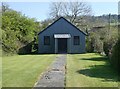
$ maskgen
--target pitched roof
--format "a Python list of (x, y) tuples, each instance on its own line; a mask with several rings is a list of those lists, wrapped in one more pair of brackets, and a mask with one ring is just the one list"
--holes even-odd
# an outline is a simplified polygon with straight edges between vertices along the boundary
[(53, 25), (58, 21), (61, 19), (64, 19), (66, 21), (75, 28), (81, 32), (85, 35), (88, 35), (82, 31), (74, 25), (67, 20), (63, 17), (61, 17), (55, 21), (43, 30), (42, 31), (38, 33), (38, 35), (45, 31), (46, 30)]

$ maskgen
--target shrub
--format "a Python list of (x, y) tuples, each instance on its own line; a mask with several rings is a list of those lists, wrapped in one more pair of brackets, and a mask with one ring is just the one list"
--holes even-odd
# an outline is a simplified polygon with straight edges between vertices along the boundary
[(120, 44), (120, 38), (119, 38), (112, 51), (112, 55), (110, 59), (110, 62), (113, 67), (120, 72), (120, 67), (119, 69), (120, 65), (120, 46), (119, 48)]
[(11, 10), (8, 10), (4, 12), (2, 12), (2, 52), (3, 50), (5, 54), (9, 53), (13, 54), (20, 53), (26, 54), (24, 53), (30, 53), (31, 51), (31, 44), (30, 44), (34, 39), (34, 37), (38, 36), (36, 35), (37, 31), (41, 30), (39, 28), (39, 23), (37, 23), (35, 19), (26, 17), (25, 15), (22, 15), (22, 13), (16, 11), (9, 9)]
[(104, 42), (103, 47), (104, 51), (106, 55), (106, 56), (110, 56), (113, 48), (117, 40), (117, 37), (112, 36), (112, 37), (108, 39), (108, 36)]
[(91, 31), (91, 33), (87, 39), (86, 45), (87, 44), (86, 46), (87, 52), (91, 52), (102, 53), (103, 51), (103, 43), (101, 39), (100, 38), (99, 34), (93, 33)]

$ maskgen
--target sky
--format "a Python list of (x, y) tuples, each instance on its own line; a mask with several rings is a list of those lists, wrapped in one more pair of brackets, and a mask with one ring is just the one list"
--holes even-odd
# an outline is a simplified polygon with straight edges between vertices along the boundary
[[(29, 17), (32, 18), (36, 18), (37, 21), (42, 21), (48, 18), (49, 18), (49, 16), (50, 6), (51, 2), (7, 2), (7, 3), (11, 9), (12, 9), (22, 12), (22, 14), (24, 14)], [(110, 14), (108, 13), (114, 14), (118, 14), (118, 2), (88, 2), (88, 6), (89, 4), (92, 8), (93, 15), (97, 16), (105, 14)]]
[(120, 16), (120, 2), (119, 0), (118, 9), (118, 13)]

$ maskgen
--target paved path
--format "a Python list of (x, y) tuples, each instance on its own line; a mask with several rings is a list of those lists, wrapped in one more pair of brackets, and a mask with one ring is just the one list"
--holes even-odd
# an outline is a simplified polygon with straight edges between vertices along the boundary
[(60, 54), (62, 55), (58, 55), (55, 60), (54, 62), (50, 67), (47, 72), (44, 73), (40, 79), (36, 84), (34, 88), (35, 89), (37, 88), (35, 87), (66, 87), (64, 86), (65, 84), (64, 80), (65, 82), (65, 72), (66, 58), (66, 54)]

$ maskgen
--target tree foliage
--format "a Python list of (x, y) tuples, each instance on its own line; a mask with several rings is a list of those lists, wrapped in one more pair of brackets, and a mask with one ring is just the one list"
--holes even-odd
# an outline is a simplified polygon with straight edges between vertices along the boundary
[(117, 40), (118, 36), (118, 30), (117, 26), (111, 26), (111, 30), (110, 28), (108, 32), (108, 27), (106, 26), (103, 28), (99, 28), (101, 29), (96, 28), (98, 29), (92, 29), (94, 30), (90, 31), (90, 33), (87, 39), (87, 50), (88, 52), (92, 52), (103, 53), (103, 52), (107, 55), (105, 56), (110, 56), (108, 55), (112, 53), (110, 53)]
[(120, 67), (119, 69), (120, 65), (120, 46), (119, 48), (120, 44), (120, 36), (114, 47), (112, 50), (112, 52), (111, 56), (110, 61), (113, 67), (118, 71), (119, 71), (120, 74)]
[[(13, 53), (17, 53), (19, 52), (19, 48), (20, 49), (33, 41), (35, 36), (37, 36), (36, 34), (39, 30), (39, 25), (40, 24), (36, 23), (35, 19), (26, 17), (27, 16), (23, 15), (19, 12), (9, 9), (6, 10), (6, 8), (3, 12), (2, 10), (2, 45), (4, 52), (11, 53), (9, 52)], [(4, 7), (5, 9), (5, 6)]]
[(100, 35), (93, 32), (91, 32), (87, 39), (88, 40), (87, 43), (87, 51), (89, 52), (93, 52), (102, 53), (103, 51), (103, 42), (100, 38)]

